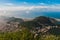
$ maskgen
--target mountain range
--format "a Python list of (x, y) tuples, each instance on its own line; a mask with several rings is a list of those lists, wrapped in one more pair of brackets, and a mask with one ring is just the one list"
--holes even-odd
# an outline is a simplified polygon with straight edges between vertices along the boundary
[[(59, 22), (58, 24), (59, 21), (54, 18), (52, 18), (44, 16), (40, 16), (38, 17), (37, 17), (33, 19), (28, 19), (30, 20), (26, 19), (19, 18), (11, 17), (0, 17), (0, 22), (1, 20), (0, 25), (0, 31), (3, 32), (11, 32), (21, 30), (21, 28), (28, 28), (30, 30), (34, 31), (38, 30), (42, 30), (45, 31), (43, 30), (48, 31), (50, 29), (54, 27), (55, 29), (57, 25), (58, 27), (59, 25), (58, 26)], [(46, 30), (47, 28), (48, 30)]]

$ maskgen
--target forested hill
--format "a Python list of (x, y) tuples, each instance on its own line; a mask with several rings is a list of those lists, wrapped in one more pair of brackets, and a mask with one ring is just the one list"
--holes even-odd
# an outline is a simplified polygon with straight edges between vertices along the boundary
[(56, 20), (56, 19), (43, 16), (38, 16), (40, 17), (37, 17), (32, 20), (24, 21), (24, 20), (20, 18), (10, 17), (0, 17), (0, 40), (50, 40), (48, 39), (52, 40), (56, 40), (54, 39), (58, 40), (59, 39), (60, 40), (60, 24), (57, 22), (60, 22)]
[[(0, 29), (1, 31), (5, 32), (5, 31), (16, 31), (16, 30), (19, 30), (19, 28), (24, 27), (28, 28), (29, 29), (32, 30), (32, 29), (35, 29), (36, 30), (37, 28), (40, 28), (41, 29), (47, 27), (47, 26), (52, 26), (52, 27), (58, 25), (56, 24), (57, 23), (57, 20), (55, 20), (54, 18), (49, 18), (50, 17), (40, 16), (35, 18), (31, 20), (31, 19), (29, 21), (24, 21), (22, 18), (15, 18), (15, 17), (0, 17), (1, 21), (3, 20), (3, 24), (2, 24), (2, 22), (1, 22)], [(3, 25), (4, 24), (4, 25)], [(2, 26), (2, 27), (1, 27)]]

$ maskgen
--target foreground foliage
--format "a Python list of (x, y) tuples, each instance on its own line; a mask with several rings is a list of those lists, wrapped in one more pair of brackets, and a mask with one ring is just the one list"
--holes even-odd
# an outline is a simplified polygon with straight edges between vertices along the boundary
[(56, 35), (50, 34), (46, 35), (40, 34), (35, 37), (33, 36), (36, 35), (32, 33), (27, 29), (23, 29), (22, 31), (14, 32), (12, 32), (0, 33), (0, 40), (60, 40), (60, 35)]

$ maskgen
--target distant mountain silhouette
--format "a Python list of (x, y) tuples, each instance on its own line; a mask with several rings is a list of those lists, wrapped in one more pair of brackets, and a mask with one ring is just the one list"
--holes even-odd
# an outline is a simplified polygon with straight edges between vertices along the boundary
[[(51, 28), (46, 26), (56, 26), (56, 24), (55, 23), (57, 22), (57, 20), (55, 20), (54, 18), (49, 18), (50, 17), (40, 16), (35, 18), (35, 19), (32, 20), (29, 20), (29, 21), (25, 21), (22, 19), (21, 18), (9, 17), (4, 20), (8, 20), (6, 21), (5, 25), (2, 25), (2, 28), (0, 29), (0, 31), (3, 31), (3, 32), (8, 31), (9, 32), (9, 31), (16, 31), (16, 30), (20, 30), (20, 27), (25, 27), (31, 30), (41, 29), (42, 30), (44, 29), (45, 32), (45, 30), (48, 31)], [(46, 29), (46, 28), (48, 28)], [(4, 18), (5, 18), (5, 17)], [(48, 29), (48, 30), (47, 29)]]
[(25, 21), (24, 20), (20, 18), (11, 17), (6, 20), (8, 20), (7, 23), (12, 22), (17, 22), (21, 23)]
[(39, 16), (41, 17), (36, 17), (33, 21), (40, 23), (44, 25), (54, 25), (56, 21), (57, 22), (57, 20), (55, 20), (55, 19), (43, 16)]
[(36, 18), (30, 21), (26, 21), (20, 25), (30, 28), (28, 29), (32, 28), (37, 27), (43, 28), (43, 26), (55, 26), (55, 22), (57, 22), (55, 19), (43, 16), (39, 16), (41, 17), (36, 17)]

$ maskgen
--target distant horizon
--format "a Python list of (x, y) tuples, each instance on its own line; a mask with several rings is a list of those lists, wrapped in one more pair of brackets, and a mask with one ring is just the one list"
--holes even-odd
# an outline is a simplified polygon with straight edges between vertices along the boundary
[[(33, 13), (28, 15), (24, 14), (24, 16), (20, 15), (21, 14), (16, 15), (12, 15), (14, 16), (10, 15), (9, 16), (7, 15), (0, 15), (2, 16), (9, 17), (13, 17), (26, 19), (33, 19), (40, 16), (43, 16), (47, 17), (60, 19), (60, 12), (41, 12), (41, 15), (38, 13)], [(32, 14), (33, 14), (33, 15), (32, 16)]]
[(28, 18), (34, 18), (40, 16), (45, 16), (55, 18), (60, 18), (60, 0), (36, 0), (38, 1), (34, 0), (0, 0), (0, 16), (8, 16), (15, 17)]

